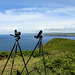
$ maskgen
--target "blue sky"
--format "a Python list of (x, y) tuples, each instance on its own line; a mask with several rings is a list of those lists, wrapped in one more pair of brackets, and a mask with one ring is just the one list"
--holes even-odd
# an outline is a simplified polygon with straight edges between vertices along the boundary
[[(7, 34), (14, 33), (12, 32), (16, 29), (22, 32), (23, 33), (32, 33), (40, 31), (38, 30), (43, 30), (44, 32), (75, 32), (75, 0), (0, 0), (0, 34)], [(57, 31), (56, 30), (57, 28)]]

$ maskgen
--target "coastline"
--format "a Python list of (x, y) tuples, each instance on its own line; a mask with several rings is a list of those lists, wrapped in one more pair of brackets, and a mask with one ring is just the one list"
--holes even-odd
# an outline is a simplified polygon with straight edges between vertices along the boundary
[(43, 35), (48, 36), (75, 36), (75, 33), (46, 33)]

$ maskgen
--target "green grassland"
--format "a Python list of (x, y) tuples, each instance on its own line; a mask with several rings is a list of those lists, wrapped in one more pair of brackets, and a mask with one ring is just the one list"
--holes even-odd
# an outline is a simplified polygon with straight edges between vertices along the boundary
[[(59, 38), (55, 38), (51, 40), (50, 41), (43, 45), (44, 51), (45, 60), (46, 66), (47, 75), (75, 75), (75, 40), (65, 39)], [(44, 68), (43, 63), (42, 52), (40, 56), (39, 55), (39, 49), (37, 49), (31, 59), (27, 65), (27, 68), (29, 72), (33, 69), (35, 68), (33, 67), (37, 67), (41, 74), (41, 75), (45, 75), (44, 72)], [(16, 55), (13, 69), (13, 75), (16, 75), (16, 71), (19, 70), (21, 73), (21, 71), (24, 66), (24, 64), (23, 64), (20, 52), (18, 51)], [(9, 57), (10, 52), (5, 51), (1, 51), (0, 54), (0, 74), (6, 62), (8, 55)], [(6, 68), (3, 74), (4, 75), (10, 75), (11, 66), (12, 62), (12, 59), (13, 53)], [(32, 52), (33, 51), (28, 51), (24, 50), (22, 52), (26, 63), (29, 57)], [(28, 75), (39, 75), (37, 71), (35, 70)], [(24, 69), (24, 73), (23, 71), (22, 75), (26, 75), (27, 71), (26, 73), (26, 69)]]

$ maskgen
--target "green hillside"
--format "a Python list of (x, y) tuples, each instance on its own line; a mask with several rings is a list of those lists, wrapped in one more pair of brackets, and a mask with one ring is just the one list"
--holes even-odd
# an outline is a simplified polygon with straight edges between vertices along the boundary
[(44, 50), (48, 51), (49, 49), (49, 51), (53, 50), (64, 51), (75, 51), (75, 41), (73, 40), (60, 38), (55, 38), (51, 40), (45, 44), (44, 45)]
[[(45, 60), (46, 66), (47, 75), (75, 75), (75, 42), (74, 40), (66, 39), (59, 38), (55, 38), (51, 40), (45, 44), (43, 46), (45, 56)], [(40, 56), (39, 55), (39, 49), (37, 49), (31, 59), (27, 66), (28, 67), (28, 71), (30, 71), (35, 67), (37, 67), (39, 70), (41, 74), (42, 75), (44, 75), (44, 67), (43, 65), (42, 52)], [(13, 75), (16, 75), (16, 70), (18, 69), (20, 72), (21, 70), (22, 69), (24, 64), (23, 65), (22, 60), (20, 56), (21, 56), (20, 52), (18, 51), (15, 58), (16, 59), (15, 61), (15, 65), (13, 69)], [(1, 52), (0, 53), (0, 58), (2, 58), (0, 61), (0, 74), (1, 72), (3, 67), (6, 61), (6, 59), (10, 53), (11, 52), (3, 51)], [(4, 74), (9, 75), (10, 73), (11, 66), (10, 65), (12, 61), (12, 57), (11, 55), (10, 61), (6, 70), (5, 70)], [(27, 51), (25, 50), (21, 52), (23, 53), (26, 62), (29, 57), (29, 55), (33, 52), (31, 51)], [(32, 75), (39, 75), (37, 71), (36, 70), (31, 73), (29, 74)], [(24, 73), (23, 71), (22, 75), (26, 75), (26, 70), (24, 70)]]
[(58, 38), (54, 38), (56, 39), (52, 39), (52, 40), (45, 44), (44, 43), (44, 47), (45, 51), (49, 52), (47, 53), (48, 55), (47, 63), (46, 63), (49, 69), (53, 71), (50, 72), (57, 73), (54, 75), (75, 75), (75, 41), (74, 40), (66, 39)]

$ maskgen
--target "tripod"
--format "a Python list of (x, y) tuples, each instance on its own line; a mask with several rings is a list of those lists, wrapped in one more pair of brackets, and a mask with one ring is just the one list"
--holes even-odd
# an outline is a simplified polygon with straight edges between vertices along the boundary
[[(34, 53), (38, 45), (39, 47), (39, 55), (41, 51), (41, 47), (42, 49), (42, 54), (44, 67), (45, 75), (46, 75), (46, 70), (45, 61), (43, 48), (42, 41), (43, 36), (41, 35), (42, 31), (41, 30), (37, 36), (33, 36), (38, 39), (39, 37), (39, 40), (31, 54), (27, 62), (26, 63), (26, 64), (22, 70), (20, 74), (22, 74), (22, 73), (26, 67), (26, 66)], [(31, 71), (28, 73), (30, 73), (34, 70), (37, 70), (37, 72), (41, 75), (41, 74), (38, 70), (37, 68), (38, 67), (33, 67), (35, 68)]]
[[(17, 53), (17, 45), (18, 46), (21, 54), (21, 56), (25, 66), (27, 65), (25, 63), (24, 57), (23, 58), (22, 51), (21, 51), (21, 47), (20, 47), (19, 42), (18, 42), (20, 38), (20, 36), (16, 36), (16, 37), (19, 37), (15, 39), (17, 41), (14, 43), (14, 45), (8, 58), (5, 65), (2, 71), (1, 75), (2, 75), (5, 69), (13, 51), (14, 50), (13, 60), (12, 60), (11, 72), (10, 72), (10, 75), (12, 75), (13, 65), (14, 64), (15, 55)], [(27, 75), (29, 75), (28, 71), (26, 66)], [(17, 70), (17, 75), (20, 75), (20, 73), (18, 72), (18, 70)], [(15, 50), (14, 49), (15, 49)]]

